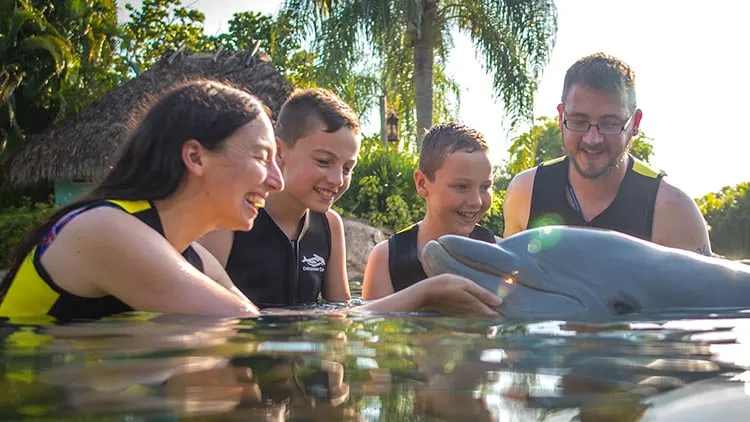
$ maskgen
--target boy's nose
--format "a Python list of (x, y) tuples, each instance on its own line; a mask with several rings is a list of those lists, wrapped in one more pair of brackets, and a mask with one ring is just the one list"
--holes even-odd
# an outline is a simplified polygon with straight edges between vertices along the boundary
[(343, 173), (343, 169), (337, 168), (333, 168), (327, 172), (327, 182), (333, 186), (337, 187), (341, 187), (343, 185), (344, 179)]
[(482, 205), (482, 201), (481, 190), (473, 190), (469, 197), (468, 204), (472, 206), (477, 206), (477, 207)]

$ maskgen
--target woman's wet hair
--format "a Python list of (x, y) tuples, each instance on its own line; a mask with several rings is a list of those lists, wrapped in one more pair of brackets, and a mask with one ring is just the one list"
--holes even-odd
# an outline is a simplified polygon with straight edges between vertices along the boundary
[(101, 182), (89, 193), (80, 199), (57, 210), (40, 226), (30, 232), (16, 247), (11, 256), (11, 268), (3, 284), (10, 280), (26, 256), (62, 215), (93, 202), (110, 199), (127, 200), (159, 200), (171, 196), (182, 183), (186, 170), (181, 153), (183, 143), (192, 139), (197, 141), (208, 151), (221, 151), (225, 141), (237, 130), (264, 113), (270, 118), (270, 110), (257, 98), (244, 90), (218, 81), (199, 79), (180, 83), (170, 88), (147, 108), (138, 123), (130, 133), (123, 145), (119, 157)]

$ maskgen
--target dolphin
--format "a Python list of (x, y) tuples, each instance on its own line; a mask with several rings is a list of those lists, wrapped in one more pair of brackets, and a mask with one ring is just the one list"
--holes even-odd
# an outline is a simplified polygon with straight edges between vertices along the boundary
[(454, 273), (470, 279), (503, 298), (503, 303), (498, 310), (503, 317), (510, 319), (601, 319), (621, 315), (696, 311), (718, 308), (750, 308), (750, 266), (724, 259), (704, 256), (697, 253), (663, 246), (614, 231), (570, 226), (549, 226), (523, 231), (493, 244), (455, 235), (446, 235), (426, 243), (422, 255), (423, 266), (428, 277), (443, 273)]

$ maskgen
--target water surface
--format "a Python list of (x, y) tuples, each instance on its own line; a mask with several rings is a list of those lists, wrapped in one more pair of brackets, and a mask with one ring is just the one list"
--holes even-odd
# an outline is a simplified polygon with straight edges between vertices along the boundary
[(745, 312), (687, 315), (603, 323), (579, 323), (556, 321), (518, 322), (408, 314), (392, 315), (328, 315), (309, 311), (304, 314), (285, 313), (244, 320), (134, 313), (98, 321), (61, 324), (43, 320), (6, 320), (2, 326), (2, 378), (0, 382), (0, 420), (49, 421), (256, 421), (274, 420), (305, 421), (530, 421), (739, 420), (750, 412), (745, 370), (750, 367), (750, 320)]

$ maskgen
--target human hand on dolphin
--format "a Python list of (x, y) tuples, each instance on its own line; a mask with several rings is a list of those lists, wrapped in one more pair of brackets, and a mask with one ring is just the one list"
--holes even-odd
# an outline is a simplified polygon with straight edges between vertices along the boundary
[(418, 294), (423, 298), (423, 308), (437, 310), (451, 314), (477, 314), (496, 317), (500, 315), (494, 309), (499, 307), (502, 303), (502, 299), (493, 293), (467, 278), (452, 273), (444, 273), (426, 279), (404, 290), (412, 289), (419, 290)]

